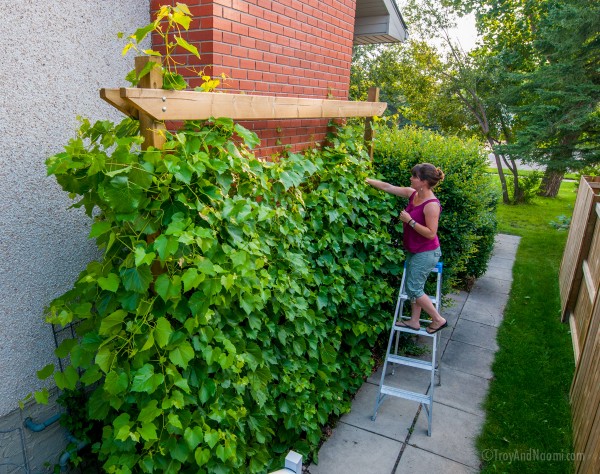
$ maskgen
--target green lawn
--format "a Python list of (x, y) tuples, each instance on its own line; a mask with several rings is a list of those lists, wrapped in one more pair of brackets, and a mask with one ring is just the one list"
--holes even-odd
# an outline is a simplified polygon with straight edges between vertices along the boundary
[(567, 230), (557, 230), (550, 222), (560, 222), (560, 216), (571, 216), (575, 199), (575, 183), (563, 183), (558, 198), (535, 198), (532, 203), (517, 206), (500, 204), (498, 212), (499, 232), (522, 236), (513, 271), (513, 283), (503, 322), (498, 332), (498, 350), (493, 366), (494, 375), (485, 405), (486, 420), (477, 444), (483, 463), (482, 473), (567, 473), (573, 471), (573, 462), (568, 460), (572, 450), (572, 437), (569, 398), (569, 392), (574, 369), (574, 361), (569, 326), (560, 322), (560, 303), (558, 283), (558, 273), (567, 235)]

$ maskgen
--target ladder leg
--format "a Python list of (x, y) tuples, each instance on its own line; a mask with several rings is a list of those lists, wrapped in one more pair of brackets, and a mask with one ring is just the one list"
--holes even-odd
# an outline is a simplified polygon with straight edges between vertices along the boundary
[(428, 436), (431, 437), (432, 429), (432, 418), (433, 404), (431, 404), (428, 411)]
[[(385, 357), (381, 375), (379, 387), (376, 399), (375, 407), (373, 412), (372, 421), (375, 421), (377, 414), (378, 408), (383, 398), (381, 391), (381, 387), (383, 386), (387, 368), (388, 361), (388, 357), (392, 346), (394, 334), (394, 326), (397, 320), (400, 307), (402, 303), (402, 291), (399, 291), (398, 298), (391, 329), (390, 328), (390, 333)], [(404, 279), (402, 282), (401, 289), (402, 290)]]
[[(405, 277), (404, 273), (401, 283), (398, 302), (395, 313), (395, 316), (393, 324), (400, 320), (403, 320), (404, 302), (405, 302), (401, 295), (404, 293)], [(400, 334), (397, 330), (395, 336), (395, 341), (394, 354), (398, 354)], [(394, 375), (395, 373), (395, 364), (392, 364), (392, 370), (391, 374)], [(392, 332), (394, 332), (394, 328), (392, 325)], [(390, 354), (388, 353), (386, 356)]]
[[(436, 286), (436, 296), (435, 307), (438, 312), (441, 312), (441, 302), (442, 280), (442, 275), (441, 266), (438, 267)], [(434, 362), (435, 366), (435, 371), (438, 377), (438, 381), (437, 385), (441, 387), (441, 351), (438, 350), (438, 355)], [(436, 333), (434, 339), (436, 344), (439, 342), (437, 338), (441, 333)]]
[[(435, 373), (437, 374), (437, 386), (441, 386), (441, 352), (439, 349), (439, 345), (438, 347), (438, 354), (437, 356)], [(435, 336), (439, 336), (439, 333), (436, 333)]]
[[(398, 332), (396, 332), (395, 337), (395, 343), (394, 354), (398, 354), (399, 339), (400, 335)], [(395, 375), (395, 364), (391, 364), (391, 375)], [(393, 329), (392, 327), (392, 332), (394, 332)]]
[[(439, 356), (438, 358), (439, 344), (439, 340), (440, 332), (434, 334), (433, 341), (433, 350), (432, 359), (433, 369), (431, 374), (430, 395), (430, 401), (428, 413), (428, 436), (430, 437), (432, 433), (432, 419), (434, 399), (435, 383), (435, 376), (438, 375), (439, 385), (441, 385), (441, 361)], [(436, 286), (435, 308), (439, 313), (441, 309), (441, 291), (442, 275), (441, 266), (438, 267)]]
[(372, 421), (375, 421), (377, 416), (378, 409), (383, 397), (381, 397), (381, 393), (379, 392), (378, 392), (376, 400), (373, 414), (371, 418)]
[(430, 384), (429, 397), (429, 409), (427, 410), (428, 420), (428, 436), (431, 436), (432, 426), (432, 415), (434, 399), (435, 385), (435, 372), (436, 374), (435, 366), (437, 358), (438, 341), (438, 337), (439, 333), (435, 333), (433, 338), (432, 345), (432, 362), (433, 366), (431, 372)]

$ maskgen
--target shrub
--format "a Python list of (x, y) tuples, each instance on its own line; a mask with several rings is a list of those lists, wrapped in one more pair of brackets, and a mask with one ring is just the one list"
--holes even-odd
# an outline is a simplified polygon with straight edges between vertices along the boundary
[[(418, 163), (429, 162), (441, 168), (445, 174), (445, 180), (434, 189), (443, 209), (439, 226), (439, 236), (442, 249), (444, 266), (444, 294), (453, 286), (467, 283), (472, 279), (480, 276), (486, 271), (493, 247), (497, 225), (495, 212), (499, 196), (490, 178), (486, 175), (487, 159), (476, 140), (465, 141), (455, 137), (445, 137), (436, 133), (412, 127), (400, 129), (378, 122), (374, 155), (375, 168), (384, 180), (400, 186), (409, 186), (412, 167)], [(390, 227), (390, 232), (396, 242), (401, 242), (401, 223), (397, 217)], [(397, 212), (406, 205), (406, 200), (394, 199)]]
[[(128, 119), (119, 124), (83, 121), (78, 137), (47, 161), (48, 170), (94, 221), (90, 235), (103, 251), (103, 259), (89, 263), (71, 290), (50, 303), (47, 321), (59, 325), (77, 323), (77, 338), (64, 340), (56, 350), (57, 357), (70, 358), (72, 365), (53, 374), (58, 388), (79, 396), (82, 387), (88, 395), (85, 411), (90, 421), (102, 424), (101, 439), (88, 439), (106, 472), (262, 472), (291, 448), (307, 455), (320, 444), (322, 426), (349, 409), (352, 396), (372, 369), (371, 349), (379, 333), (390, 323), (389, 307), (395, 292), (386, 281), (400, 270), (387, 230), (392, 207), (364, 182), (374, 171), (351, 128), (339, 131), (326, 148), (268, 163), (255, 159), (249, 148), (258, 142), (254, 134), (227, 119), (205, 122), (187, 122), (179, 132), (168, 135), (163, 150), (141, 151), (136, 122)], [(53, 366), (40, 371), (49, 377)]]
[(515, 199), (514, 192), (514, 178), (511, 174), (506, 176), (506, 180), (507, 186), (511, 195), (510, 198), (512, 203), (516, 204), (523, 203), (530, 203), (539, 193), (542, 177), (542, 173), (538, 171), (531, 171), (533, 172), (518, 176), (519, 190), (519, 196)]

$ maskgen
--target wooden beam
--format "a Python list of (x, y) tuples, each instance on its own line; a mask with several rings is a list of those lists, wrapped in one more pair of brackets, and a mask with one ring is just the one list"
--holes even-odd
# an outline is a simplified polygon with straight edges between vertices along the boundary
[[(373, 126), (372, 125), (373, 121), (372, 116), (366, 118), (365, 123), (365, 128), (364, 139), (366, 144), (368, 148), (368, 152), (371, 160), (373, 160), (374, 146), (373, 140), (374, 134)], [(379, 88), (375, 87), (370, 87), (368, 91), (368, 97), (367, 99), (368, 103), (377, 103), (379, 99)]]
[(126, 115), (132, 118), (137, 119), (139, 118), (139, 113), (137, 109), (129, 102), (125, 99), (121, 98), (120, 94), (118, 89), (100, 89), (100, 97)]
[[(125, 101), (139, 111), (139, 119), (140, 133), (144, 138), (144, 143), (141, 145), (144, 150), (151, 146), (157, 148), (162, 149), (166, 139), (166, 128), (164, 122), (150, 114), (145, 113), (145, 111), (141, 110), (129, 101)], [(135, 70), (138, 75), (148, 62), (155, 62), (159, 64), (150, 70), (148, 74), (141, 78), (138, 84), (138, 89), (131, 89), (136, 91), (162, 89), (163, 83), (162, 73), (160, 69), (161, 59), (156, 57), (150, 57), (140, 56), (135, 58)], [(109, 97), (114, 93), (108, 92)], [(121, 94), (118, 95), (123, 98)]]
[[(152, 89), (121, 88), (118, 93), (123, 100), (142, 112), (157, 121), (174, 120), (194, 120), (223, 117), (239, 120), (278, 119), (328, 118), (361, 117), (369, 117), (382, 114), (387, 107), (387, 103), (284, 97), (262, 96), (240, 94)], [(104, 96), (114, 96), (116, 90), (104, 89)]]

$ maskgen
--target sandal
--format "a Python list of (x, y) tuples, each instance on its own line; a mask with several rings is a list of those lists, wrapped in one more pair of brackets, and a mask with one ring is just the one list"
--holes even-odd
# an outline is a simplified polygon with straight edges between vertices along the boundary
[(426, 331), (429, 335), (434, 334), (440, 330), (448, 326), (448, 322), (446, 320), (442, 325), (434, 329), (430, 327), (427, 328)]
[(407, 324), (403, 321), (397, 321), (395, 325), (398, 327), (409, 329), (415, 331), (420, 331), (421, 327), (420, 326), (416, 328), (411, 326)]

